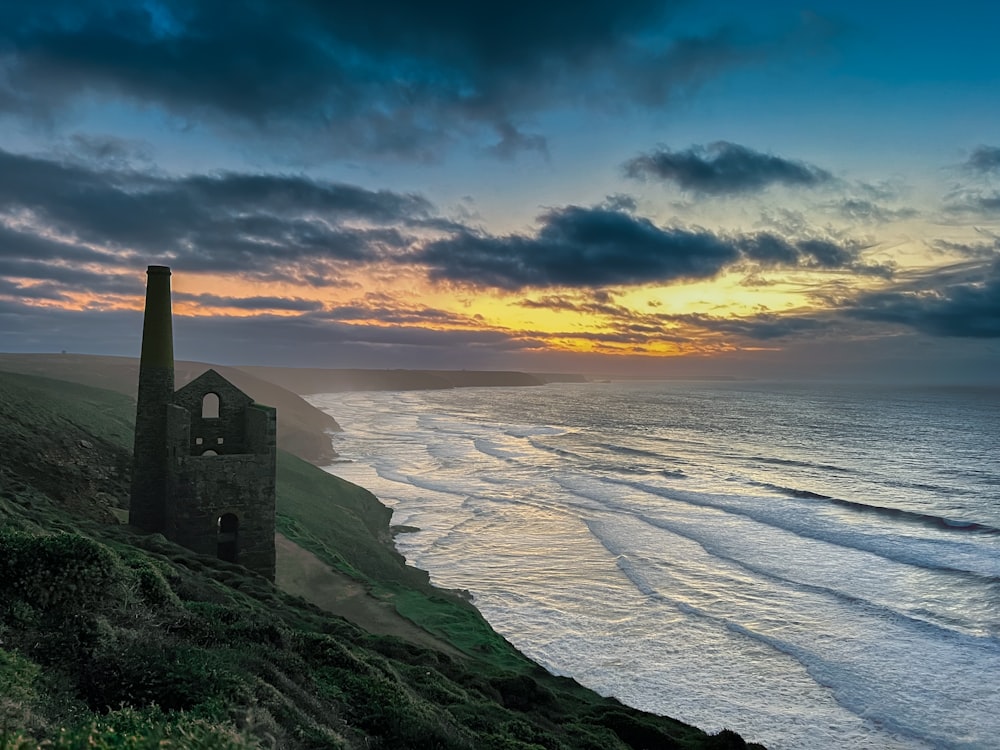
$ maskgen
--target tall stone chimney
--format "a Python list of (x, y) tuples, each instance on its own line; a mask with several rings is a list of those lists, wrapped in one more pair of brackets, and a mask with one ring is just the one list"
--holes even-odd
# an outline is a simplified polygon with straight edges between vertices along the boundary
[(148, 265), (138, 389), (129, 524), (150, 532), (164, 532), (167, 483), (167, 468), (166, 409), (174, 396), (174, 372), (170, 278), (171, 273), (169, 267)]

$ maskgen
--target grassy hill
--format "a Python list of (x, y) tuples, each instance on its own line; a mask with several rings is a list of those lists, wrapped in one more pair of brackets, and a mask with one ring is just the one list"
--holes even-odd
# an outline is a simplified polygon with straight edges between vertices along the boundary
[(432, 635), (422, 646), (403, 638), (375, 635), (280, 589), (236, 565), (194, 554), (157, 535), (143, 535), (116, 521), (126, 504), (134, 403), (125, 395), (55, 380), (0, 372), (0, 749), (47, 748), (483, 748), (499, 750), (745, 747), (731, 731), (709, 736), (685, 724), (635, 711), (540, 670), (505, 642), (460, 595), (431, 587), (424, 573), (407, 566), (389, 543), (389, 511), (365, 490), (328, 475), (296, 457), (281, 453), (278, 471), (278, 522), (282, 533)]
[[(211, 367), (258, 402), (276, 407), (280, 416), (277, 435), (278, 447), (320, 465), (337, 456), (326, 433), (341, 430), (336, 420), (307, 403), (296, 393), (237, 368), (178, 360), (175, 364), (176, 387), (179, 388)], [(114, 391), (135, 398), (137, 388), (139, 363), (137, 358), (66, 354), (20, 354), (0, 353), (0, 371), (54, 378)]]

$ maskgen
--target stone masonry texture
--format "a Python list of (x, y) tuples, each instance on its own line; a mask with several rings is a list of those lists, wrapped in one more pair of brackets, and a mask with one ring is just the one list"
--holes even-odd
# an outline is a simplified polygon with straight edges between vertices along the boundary
[(130, 523), (144, 530), (160, 533), (195, 552), (234, 561), (272, 580), (275, 572), (276, 410), (257, 403), (212, 369), (174, 392), (169, 269), (152, 265), (148, 271), (147, 294), (137, 412)]

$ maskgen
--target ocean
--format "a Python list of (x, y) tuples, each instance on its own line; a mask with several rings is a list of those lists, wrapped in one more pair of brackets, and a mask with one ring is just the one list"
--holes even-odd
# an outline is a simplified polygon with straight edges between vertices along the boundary
[(436, 391), (339, 393), (310, 396), (308, 401), (336, 417), (346, 431), (331, 437), (343, 459), (327, 470), (369, 489), (394, 510), (393, 523), (421, 529), (396, 536), (397, 549), (441, 587), (467, 589), (493, 627), (538, 664), (638, 708), (678, 718), (713, 732), (727, 727), (777, 750), (808, 748), (1000, 748), (1000, 389), (777, 384), (751, 381), (597, 383)]

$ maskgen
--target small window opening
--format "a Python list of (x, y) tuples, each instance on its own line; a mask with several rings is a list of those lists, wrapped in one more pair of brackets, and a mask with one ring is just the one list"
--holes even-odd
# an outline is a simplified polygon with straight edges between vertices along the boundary
[(219, 437), (218, 439), (217, 437), (217, 444), (219, 445), (223, 445), (224, 443), (224, 439), (223, 437)]
[(208, 393), (203, 397), (202, 410), (202, 418), (218, 418), (220, 411), (220, 400), (218, 395), (214, 393)]
[(233, 563), (237, 562), (238, 554), (238, 532), (239, 520), (236, 515), (228, 513), (219, 517), (217, 523), (218, 528), (217, 543), (217, 557), (222, 560)]
[(203, 438), (201, 437), (196, 437), (195, 440), (195, 444), (198, 445), (202, 445), (203, 443)]

